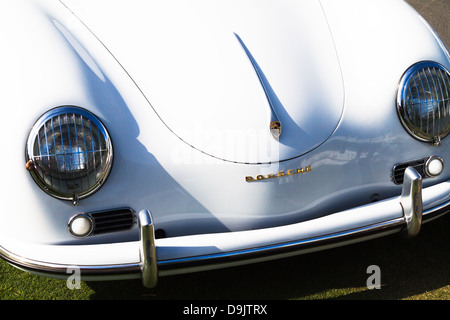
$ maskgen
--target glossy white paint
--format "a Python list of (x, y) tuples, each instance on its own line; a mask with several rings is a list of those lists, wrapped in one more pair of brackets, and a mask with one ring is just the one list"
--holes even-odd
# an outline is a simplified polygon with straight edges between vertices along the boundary
[[(228, 7), (224, 21), (216, 22), (219, 16), (209, 0), (201, 12), (213, 11), (211, 17), (187, 7), (188, 15), (166, 6), (171, 2), (160, 3), (166, 13), (173, 9), (186, 25), (182, 30), (162, 28), (150, 34), (159, 46), (169, 39), (168, 52), (150, 50), (139, 23), (150, 26), (162, 17), (150, 22), (132, 17), (148, 17), (142, 5), (155, 6), (158, 2), (140, 1), (138, 11), (129, 13), (118, 10), (133, 2), (110, 1), (111, 11), (104, 25), (94, 20), (90, 15), (101, 9), (94, 6), (104, 3), (97, 0), (73, 3), (75, 11), (97, 35), (105, 37), (105, 44), (111, 52), (59, 1), (48, 0), (0, 2), (0, 29), (10, 33), (0, 32), (0, 65), (3, 103), (7, 108), (9, 121), (1, 125), (2, 147), (9, 154), (0, 160), (8, 186), (1, 194), (3, 209), (0, 213), (0, 246), (38, 260), (40, 253), (26, 248), (45, 248), (41, 254), (49, 261), (65, 263), (135, 263), (137, 252), (121, 253), (136, 244), (138, 229), (75, 240), (67, 231), (67, 223), (75, 213), (122, 207), (151, 210), (157, 229), (164, 229), (170, 238), (158, 242), (177, 246), (188, 235), (208, 242), (223, 237), (211, 235), (233, 231), (252, 236), (245, 240), (254, 243), (275, 243), (281, 239), (276, 231), (268, 239), (260, 228), (290, 229), (292, 237), (303, 238), (305, 227), (317, 223), (304, 221), (323, 218), (323, 224), (314, 229), (319, 237), (323, 231), (337, 230), (334, 218), (347, 214), (340, 212), (368, 204), (373, 199), (397, 199), (402, 189), (391, 182), (390, 171), (396, 163), (434, 155), (444, 159), (444, 170), (438, 177), (424, 180), (425, 191), (429, 208), (448, 200), (450, 172), (450, 138), (445, 139), (440, 147), (419, 142), (406, 133), (396, 115), (395, 100), (397, 85), (403, 72), (412, 64), (421, 60), (434, 60), (450, 68), (450, 61), (441, 44), (419, 16), (401, 1), (341, 1), (339, 7), (331, 0), (301, 2), (311, 13), (310, 17), (297, 7), (292, 11), (281, 5), (275, 9), (265, 0), (260, 17), (251, 16), (248, 25), (242, 25), (245, 8), (234, 16)], [(112, 137), (115, 152), (112, 172), (103, 188), (75, 207), (71, 203), (52, 198), (37, 187), (24, 167), (24, 147), (32, 124), (47, 110), (61, 105), (78, 105), (90, 110), (102, 120)], [(267, 102), (252, 66), (235, 36), (224, 33), (237, 23), (239, 34), (260, 66), (283, 105), (295, 106), (299, 99), (320, 99), (319, 111), (307, 115), (325, 117), (325, 129), (321, 138), (300, 142), (306, 147), (283, 145), (276, 156), (278, 160), (310, 150), (302, 156), (286, 161), (252, 165), (221, 160), (217, 155), (227, 150), (224, 143), (214, 158), (204, 153), (215, 148), (214, 135), (205, 138), (208, 128), (196, 131), (185, 130), (190, 121), (195, 121), (192, 110), (213, 129), (228, 128), (236, 113), (249, 120), (252, 128), (263, 128), (263, 138), (273, 144), (273, 139), (263, 125), (267, 119)], [(249, 183), (244, 178), (310, 166), (313, 170), (303, 174)], [(259, 159), (236, 148), (236, 131), (220, 139), (231, 142), (233, 152), (225, 152), (232, 160)], [(375, 211), (367, 212), (373, 223), (397, 216), (399, 208), (395, 204), (376, 216)], [(87, 250), (102, 248), (102, 261), (89, 260), (82, 254), (84, 245), (90, 245)], [(313, 70), (318, 77), (308, 82), (288, 66)], [(187, 64), (186, 58), (197, 60), (205, 57), (207, 64), (201, 66), (199, 78), (190, 75), (196, 64)], [(209, 88), (198, 104), (193, 103), (196, 82)], [(219, 103), (221, 110), (210, 111), (209, 104), (219, 92), (228, 93)], [(293, 34), (312, 46), (302, 47), (298, 41), (292, 51), (286, 46)], [(293, 31), (282, 33), (285, 37), (277, 38), (277, 32), (286, 31), (295, 13), (301, 16)], [(66, 244), (74, 245), (71, 260), (59, 260), (59, 253), (67, 250)], [(103, 26), (111, 26), (128, 48), (122, 48)], [(295, 110), (289, 111), (295, 121), (302, 121), (303, 110)], [(316, 120), (302, 125), (316, 131), (323, 123)], [(157, 72), (147, 79), (145, 69), (138, 66), (151, 66)], [(273, 52), (267, 49), (264, 38), (277, 43)], [(185, 56), (173, 50), (190, 43)], [(132, 30), (141, 33), (140, 41), (128, 36)], [(321, 82), (325, 86), (306, 91), (307, 86)], [(191, 109), (182, 109), (176, 102), (188, 101)], [(333, 105), (330, 115), (320, 109), (326, 105)], [(199, 16), (199, 20), (188, 26), (188, 17)], [(263, 29), (268, 38), (257, 37), (256, 33)], [(287, 51), (287, 60), (281, 59), (281, 48)], [(307, 96), (299, 96), (295, 90), (299, 86)], [(188, 142), (189, 137), (198, 142), (195, 149)], [(210, 39), (216, 46), (204, 44), (201, 39)], [(120, 246), (120, 255), (108, 255)], [(295, 52), (306, 60), (294, 61)], [(330, 74), (316, 73), (324, 66)], [(240, 122), (232, 121), (233, 129), (240, 128)], [(175, 77), (173, 67), (181, 72), (180, 78)], [(159, 60), (147, 59), (148, 55), (158, 55)], [(222, 250), (236, 248), (230, 242)], [(220, 38), (211, 37), (211, 32), (219, 32)], [(117, 241), (124, 244), (101, 245)], [(280, 71), (275, 67), (280, 58)], [(205, 81), (206, 75), (215, 81)], [(291, 127), (284, 127), (288, 135)]]
[[(329, 137), (338, 125), (343, 109), (343, 90), (339, 65), (330, 32), (319, 2), (315, 0), (294, 2), (290, 1), (213, 1), (204, 0), (188, 1), (176, 0), (153, 2), (139, 0), (123, 1), (94, 0), (78, 1), (65, 0), (64, 2), (89, 28), (103, 43), (130, 74), (157, 113), (169, 128), (184, 141), (203, 152), (218, 158), (240, 163), (262, 163), (289, 159), (305, 153), (316, 147)], [(282, 124), (282, 133), (279, 141), (274, 140), (269, 132), (270, 107), (257, 75), (235, 34), (240, 37), (263, 73), (275, 110)]]

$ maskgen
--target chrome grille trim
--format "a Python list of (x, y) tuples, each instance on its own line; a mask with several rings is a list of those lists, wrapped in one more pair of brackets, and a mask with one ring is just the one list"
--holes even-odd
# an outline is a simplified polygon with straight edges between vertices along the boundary
[(131, 229), (134, 226), (136, 219), (134, 210), (127, 208), (119, 208), (117, 209), (106, 210), (87, 213), (87, 215), (91, 217), (94, 223), (93, 231), (92, 234), (94, 235), (127, 230)]
[(408, 167), (412, 167), (415, 170), (424, 178), (426, 178), (425, 169), (425, 165), (426, 161), (430, 158), (422, 158), (424, 159), (420, 159), (397, 164), (393, 167), (392, 174), (391, 176), (394, 183), (399, 185), (403, 184), (405, 171)]
[(429, 162), (434, 159), (439, 159), (443, 162), (441, 158), (437, 156), (430, 156), (430, 157), (399, 163), (394, 166), (392, 170), (391, 177), (393, 182), (398, 185), (404, 183), (404, 178), (405, 170), (409, 167), (413, 168), (417, 173), (419, 173), (423, 180), (424, 179), (435, 177), (427, 171), (427, 166)]

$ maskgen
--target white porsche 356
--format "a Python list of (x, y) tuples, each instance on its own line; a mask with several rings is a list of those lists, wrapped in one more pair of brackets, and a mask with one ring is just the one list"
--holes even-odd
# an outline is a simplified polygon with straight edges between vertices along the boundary
[(314, 251), (399, 232), (415, 236), (424, 222), (447, 212), (450, 207), (450, 117), (450, 57), (447, 48), (426, 21), (407, 4), (399, 0), (173, 0), (155, 1), (133, 0), (17, 0), (0, 2), (0, 74), (4, 115), (0, 129), (3, 140), (1, 163), (5, 185), (1, 191), (0, 232), (0, 257), (26, 271), (62, 278), (70, 266), (79, 266), (83, 280), (142, 278), (144, 285), (153, 288), (160, 276), (225, 267)]

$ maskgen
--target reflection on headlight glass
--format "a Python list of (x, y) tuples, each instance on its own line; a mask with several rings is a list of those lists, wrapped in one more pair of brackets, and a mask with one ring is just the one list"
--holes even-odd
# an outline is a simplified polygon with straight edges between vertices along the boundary
[(405, 73), (403, 86), (399, 92), (399, 111), (403, 122), (407, 128), (412, 134), (420, 139), (428, 141), (440, 140), (446, 136), (450, 131), (450, 76), (447, 70), (440, 65), (430, 62), (416, 64)]
[(29, 146), (29, 157), (34, 163), (34, 178), (39, 180), (38, 184), (44, 184), (43, 189), (59, 197), (70, 199), (75, 195), (82, 196), (98, 188), (110, 170), (112, 153), (109, 137), (99, 121), (84, 110), (67, 107), (60, 112), (54, 112), (44, 120), (32, 139), (32, 147)]

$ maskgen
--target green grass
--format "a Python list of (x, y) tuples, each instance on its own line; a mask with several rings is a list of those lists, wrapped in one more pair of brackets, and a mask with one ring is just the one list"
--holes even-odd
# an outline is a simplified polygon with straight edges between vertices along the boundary
[[(0, 300), (58, 300), (161, 299), (187, 299), (191, 300), (204, 299), (311, 300), (334, 299), (380, 299), (399, 300), (403, 299), (418, 300), (450, 300), (450, 214), (424, 225), (418, 237), (407, 241), (397, 235), (316, 253), (251, 265), (220, 270), (161, 278), (156, 289), (143, 289), (139, 280), (130, 280), (99, 282), (82, 282), (80, 290), (68, 290), (65, 280), (51, 279), (29, 274), (10, 266), (4, 261), (0, 261)], [(381, 270), (381, 289), (369, 290), (366, 286), (366, 281), (369, 276), (366, 272), (368, 265), (378, 265)]]

